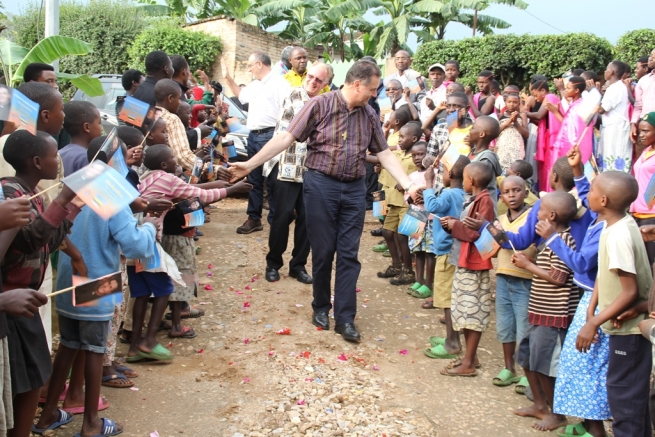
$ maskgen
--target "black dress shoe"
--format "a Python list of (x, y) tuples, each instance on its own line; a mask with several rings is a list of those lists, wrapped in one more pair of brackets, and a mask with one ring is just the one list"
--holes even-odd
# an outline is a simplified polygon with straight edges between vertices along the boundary
[(300, 282), (306, 284), (312, 284), (313, 280), (311, 276), (309, 276), (307, 272), (303, 271), (295, 272), (290, 270), (289, 275), (289, 276), (296, 279)]
[(371, 235), (375, 237), (379, 237), (383, 235), (383, 229), (381, 228), (377, 229), (375, 229), (370, 231)]
[(347, 324), (339, 325), (335, 326), (335, 332), (341, 334), (344, 340), (354, 342), (360, 342), (361, 338), (354, 324), (355, 323), (345, 323)]
[(275, 282), (280, 280), (280, 276), (277, 270), (271, 268), (267, 268), (265, 273), (265, 277), (268, 282)]
[(197, 229), (196, 228), (195, 236), (200, 237), (204, 236), (204, 233), (201, 231)]
[(324, 330), (329, 330), (329, 319), (328, 312), (315, 312), (313, 315), (312, 320), (312, 324), (323, 329)]

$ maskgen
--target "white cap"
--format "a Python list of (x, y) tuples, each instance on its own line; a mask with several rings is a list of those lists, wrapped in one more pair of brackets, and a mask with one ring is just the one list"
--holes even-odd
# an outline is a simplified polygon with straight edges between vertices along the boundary
[(432, 71), (434, 68), (438, 68), (445, 72), (445, 66), (439, 63), (435, 63), (429, 67), (428, 71)]

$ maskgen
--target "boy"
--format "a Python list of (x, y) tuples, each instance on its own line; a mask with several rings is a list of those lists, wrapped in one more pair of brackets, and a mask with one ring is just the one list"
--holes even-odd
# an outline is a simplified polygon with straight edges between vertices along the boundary
[(383, 130), (389, 146), (392, 150), (396, 150), (399, 146), (399, 141), (400, 129), (412, 120), (411, 113), (407, 107), (401, 105), (401, 107), (392, 112), (388, 121), (384, 123)]
[[(529, 271), (516, 267), (511, 261), (513, 251), (508, 249), (502, 249), (498, 252), (496, 278), (496, 318), (497, 338), (502, 344), (505, 367), (492, 381), (495, 386), (506, 386), (520, 381), (516, 374), (514, 356), (517, 341), (521, 341), (528, 327), (528, 302), (530, 294), (532, 275)], [(505, 214), (499, 215), (499, 222), (504, 230), (516, 232), (525, 223), (532, 207), (525, 202), (526, 191), (524, 180), (517, 176), (508, 176), (501, 183), (501, 190), (502, 201), (508, 206), (508, 210)], [(523, 252), (528, 258), (535, 259), (537, 254), (536, 248), (533, 244)]]
[[(524, 160), (515, 160), (510, 166), (507, 171), (507, 176), (517, 176), (521, 178), (525, 181), (526, 196), (524, 202), (530, 206), (532, 206), (540, 199), (530, 190), (530, 182), (529, 182), (533, 175), (533, 168), (531, 164)], [(500, 199), (497, 205), (497, 211), (499, 216), (507, 213), (508, 209), (507, 205)], [(496, 180), (497, 185), (500, 186), (505, 177), (500, 175)]]
[[(18, 230), (4, 257), (2, 265), (2, 281), (5, 291), (20, 288), (40, 289), (49, 261), (49, 256), (65, 239), (79, 208), (70, 203), (76, 195), (65, 186), (46, 210), (41, 195), (30, 200), (30, 223)], [(11, 364), (11, 380), (13, 396), (14, 428), (12, 435), (22, 437), (29, 435), (41, 388), (51, 375), (52, 369), (47, 339), (40, 316), (37, 312), (32, 319), (7, 315), (9, 356)], [(4, 159), (16, 170), (16, 177), (2, 178), (3, 196), (8, 199), (33, 196), (38, 193), (36, 187), (41, 179), (53, 179), (57, 176), (59, 164), (56, 141), (48, 134), (39, 130), (35, 136), (25, 130), (19, 130), (8, 136), (3, 152)], [(68, 245), (67, 252), (72, 255), (74, 268), (82, 273), (87, 272), (84, 262), (73, 245)], [(73, 418), (62, 411), (58, 419), (62, 422), (68, 423)]]
[[(640, 232), (633, 218), (626, 213), (627, 208), (637, 197), (639, 188), (635, 179), (627, 173), (612, 171), (602, 173), (593, 180), (588, 197), (589, 206), (595, 212), (605, 217), (606, 225), (601, 234), (598, 261), (598, 274), (586, 323), (578, 335), (576, 345), (580, 352), (588, 351), (599, 326), (609, 335), (610, 354), (607, 375), (607, 394), (613, 421), (612, 427), (615, 437), (640, 437), (651, 436), (651, 426), (648, 406), (650, 377), (652, 361), (650, 343), (640, 335), (639, 323), (647, 317), (643, 312), (631, 320), (623, 319), (619, 326), (611, 322), (636, 303), (648, 301), (650, 287), (652, 283), (652, 273)], [(596, 302), (600, 311), (595, 316)]]
[(460, 66), (458, 61), (454, 60), (448, 60), (445, 65), (445, 79), (443, 83), (446, 86), (456, 82), (460, 73)]
[[(57, 295), (55, 299), (58, 316), (61, 339), (53, 367), (53, 373), (45, 405), (40, 418), (35, 427), (41, 430), (50, 429), (58, 421), (57, 406), (59, 395), (63, 390), (72, 364), (80, 353), (84, 358), (84, 368), (73, 371), (65, 405), (69, 400), (69, 394), (79, 395), (82, 391), (81, 384), (84, 380), (83, 420), (80, 435), (116, 435), (122, 432), (122, 426), (110, 419), (98, 417), (98, 410), (107, 406), (99, 400), (104, 356), (112, 318), (120, 295), (114, 294), (100, 298), (91, 306), (73, 306), (71, 293)], [(152, 256), (157, 228), (157, 221), (153, 218), (146, 218), (143, 225), (139, 226), (130, 209), (126, 207), (108, 220), (104, 220), (89, 208), (85, 208), (80, 214), (70, 238), (83, 255), (88, 267), (87, 278), (97, 278), (120, 270), (120, 253), (131, 258), (144, 258)], [(57, 290), (72, 286), (72, 273), (69, 256), (61, 255), (58, 260)], [(87, 158), (91, 161), (98, 151), (91, 147), (87, 151)]]
[(60, 154), (64, 168), (64, 175), (68, 176), (85, 166), (89, 164), (87, 156), (87, 151), (90, 141), (102, 135), (103, 129), (99, 112), (90, 101), (68, 101), (64, 106), (64, 111), (65, 115), (64, 124), (64, 128), (71, 136), (71, 143), (60, 150)]
[[(459, 335), (453, 328), (451, 312), (451, 294), (456, 265), (451, 260), (458, 255), (453, 252), (453, 236), (442, 227), (440, 220), (433, 221), (433, 244), (436, 257), (435, 266), (435, 275), (438, 281), (435, 281), (433, 297), (430, 303), (432, 308), (444, 308), (446, 327), (446, 338), (430, 337), (432, 349), (424, 349), (425, 355), (431, 358), (438, 358), (447, 359), (454, 358), (462, 350)], [(461, 216), (466, 194), (463, 189), (463, 175), (464, 169), (470, 162), (466, 156), (460, 156), (449, 172), (444, 172), (443, 179), (445, 189), (441, 190), (436, 194), (432, 187), (434, 182), (434, 166), (430, 166), (426, 174), (426, 188), (423, 192), (424, 202), (426, 210), (438, 217), (457, 217)]]
[[(384, 189), (388, 210), (383, 227), (383, 235), (392, 259), (392, 264), (383, 272), (378, 272), (378, 278), (390, 278), (391, 285), (410, 285), (416, 282), (415, 274), (412, 268), (412, 259), (409, 247), (408, 237), (397, 233), (398, 228), (408, 209), (403, 196), (404, 191), (390, 175), (387, 171), (383, 170), (379, 177)], [(399, 144), (399, 149), (393, 152), (400, 162), (407, 175), (417, 170), (412, 159), (411, 148), (420, 139), (421, 132), (420, 123), (411, 121), (400, 129)]]
[(147, 134), (145, 145), (149, 146), (157, 144), (169, 145), (169, 139), (167, 131), (167, 125), (165, 120), (160, 117), (155, 122), (150, 131), (145, 130), (142, 126), (141, 132), (145, 135)]
[(495, 206), (498, 199), (497, 195), (496, 178), (502, 174), (502, 169), (497, 155), (489, 149), (489, 145), (497, 138), (500, 132), (499, 124), (497, 120), (491, 117), (482, 115), (476, 118), (472, 128), (469, 132), (468, 141), (471, 147), (471, 152), (468, 158), (473, 162), (482, 162), (490, 167), (494, 175), (487, 188)]
[(435, 106), (431, 112), (424, 119), (422, 127), (425, 137), (429, 140), (435, 126), (446, 122), (446, 117), (448, 113), (446, 109), (447, 99), (455, 92), (464, 92), (464, 86), (456, 82), (454, 82), (446, 86), (445, 100), (441, 101), (439, 105)]
[[(541, 420), (531, 425), (536, 429), (544, 431), (555, 429), (567, 423), (566, 417), (552, 412), (549, 407), (553, 405), (554, 389), (562, 346), (572, 317), (570, 310), (579, 300), (579, 289), (573, 283), (573, 271), (548, 247), (539, 253), (534, 264), (524, 253), (518, 252), (512, 256), (512, 261), (516, 266), (532, 273), (532, 285), (530, 291), (528, 314), (529, 325), (524, 337), (520, 342), (516, 355), (516, 362), (523, 367), (534, 398), (534, 406), (515, 410), (515, 414), (525, 417), (534, 417)], [(569, 193), (553, 192), (546, 195), (541, 201), (538, 215), (540, 221), (548, 221), (554, 225), (560, 238), (575, 251), (575, 243), (570, 233), (568, 224), (577, 212), (576, 200)]]
[(488, 328), (491, 316), (491, 283), (489, 271), (493, 268), (490, 259), (483, 259), (473, 243), (481, 236), (478, 231), (470, 228), (465, 222), (467, 218), (481, 216), (490, 223), (495, 219), (494, 204), (486, 188), (494, 176), (490, 167), (480, 162), (473, 162), (464, 168), (463, 179), (463, 190), (473, 195), (465, 205), (459, 219), (449, 216), (441, 217), (441, 225), (453, 235), (453, 248), (451, 252), (450, 263), (456, 265), (451, 298), (451, 313), (454, 332), (463, 330), (466, 344), (466, 353), (463, 359), (454, 361), (441, 370), (441, 374), (449, 376), (476, 376), (478, 364), (476, 354), (482, 332)]

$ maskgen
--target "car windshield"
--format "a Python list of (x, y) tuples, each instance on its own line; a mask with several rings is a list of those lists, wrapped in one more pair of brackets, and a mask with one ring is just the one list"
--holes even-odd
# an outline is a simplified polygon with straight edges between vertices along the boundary
[(91, 97), (83, 93), (75, 99), (91, 102), (97, 109), (113, 110), (115, 107), (117, 97), (125, 95), (125, 91), (120, 82), (101, 82), (104, 92), (103, 96)]

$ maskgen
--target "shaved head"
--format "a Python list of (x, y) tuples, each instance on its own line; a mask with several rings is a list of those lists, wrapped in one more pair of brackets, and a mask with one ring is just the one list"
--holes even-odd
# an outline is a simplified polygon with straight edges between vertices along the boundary
[(525, 182), (522, 178), (518, 176), (510, 175), (505, 178), (501, 183), (501, 189), (505, 186), (513, 185), (516, 186), (525, 187)]
[(613, 210), (624, 211), (637, 199), (639, 188), (637, 181), (634, 177), (627, 173), (619, 171), (609, 171), (599, 174), (594, 180), (594, 184), (596, 184), (602, 193), (608, 200), (608, 208)]
[(500, 129), (499, 122), (495, 118), (488, 116), (482, 116), (477, 117), (474, 123), (477, 130), (482, 131), (486, 134), (486, 136), (491, 138), (492, 140), (498, 137), (500, 133)]
[(547, 194), (542, 198), (541, 207), (556, 214), (556, 222), (559, 224), (566, 225), (576, 216), (578, 208), (575, 198), (569, 193), (562, 191), (554, 191)]
[(466, 168), (469, 177), (475, 181), (475, 185), (480, 188), (487, 187), (490, 183), (494, 176), (492, 168), (488, 165), (484, 163), (480, 162), (471, 162)]

